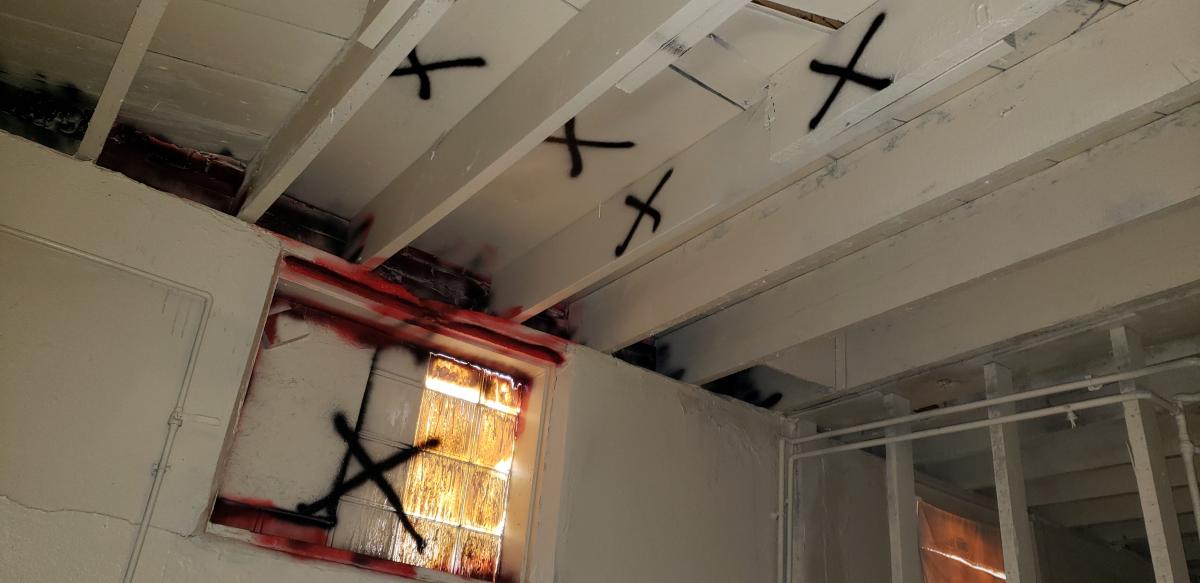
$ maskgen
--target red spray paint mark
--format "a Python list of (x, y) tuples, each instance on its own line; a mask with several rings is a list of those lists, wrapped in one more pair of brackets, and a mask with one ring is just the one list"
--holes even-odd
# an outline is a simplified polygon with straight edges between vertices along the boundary
[(371, 309), (380, 315), (413, 325), (434, 332), (465, 340), (484, 341), (502, 351), (560, 366), (565, 360), (563, 352), (570, 342), (562, 339), (525, 328), (509, 320), (486, 314), (465, 310), (436, 301), (417, 298), (399, 285), (382, 279), (362, 267), (335, 260), (319, 259), (308, 261), (291, 255), (284, 260), (284, 271), (343, 289), (372, 302)]
[(343, 564), (412, 579), (417, 578), (417, 571), (414, 566), (340, 549), (303, 541), (297, 541), (277, 536), (261, 535), (254, 535), (253, 541), (257, 545), (286, 553), (301, 558), (321, 560)]

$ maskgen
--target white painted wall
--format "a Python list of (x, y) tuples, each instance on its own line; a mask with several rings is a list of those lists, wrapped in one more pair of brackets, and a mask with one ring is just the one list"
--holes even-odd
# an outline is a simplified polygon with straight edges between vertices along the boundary
[(561, 486), (542, 491), (542, 501), (558, 499), (558, 511), (545, 513), (537, 525), (535, 549), (554, 545), (552, 568), (546, 556), (536, 558), (534, 580), (568, 583), (601, 582), (768, 582), (774, 580), (779, 418), (775, 415), (632, 366), (585, 347), (576, 347), (559, 373), (547, 437), (551, 447), (542, 469), (551, 483), (561, 478)]
[[(0, 580), (17, 582), (68, 581), (110, 582), (122, 580), (153, 480), (151, 475), (180, 386), (188, 386), (182, 422), (133, 581), (237, 581), (338, 582), (399, 580), (357, 568), (292, 557), (202, 531), (221, 468), (220, 453), (227, 446), (270, 293), (279, 248), (276, 240), (249, 225), (139, 185), (121, 176), (0, 133), (0, 270), (0, 463)], [(532, 582), (772, 581), (774, 565), (778, 417), (578, 347), (559, 371), (549, 409), (531, 559)]]
[[(181, 386), (188, 387), (181, 425), (133, 581), (259, 581), (316, 582), (397, 581), (396, 577), (313, 560), (302, 560), (202, 531), (243, 387), (270, 291), (278, 249), (275, 239), (245, 224), (24, 141), (0, 134), (0, 295), (0, 580), (17, 582), (120, 581), (133, 548), (169, 417)], [(531, 582), (765, 582), (774, 580), (779, 417), (631, 366), (584, 347), (575, 347), (557, 373), (546, 416), (529, 563)], [(801, 485), (803, 558), (820, 556), (823, 563), (800, 563), (803, 581), (881, 580), (887, 569), (882, 464), (868, 455), (826, 459)], [(1073, 576), (1090, 564), (1118, 573), (1093, 545), (1066, 539), (1041, 557), (1067, 557)]]

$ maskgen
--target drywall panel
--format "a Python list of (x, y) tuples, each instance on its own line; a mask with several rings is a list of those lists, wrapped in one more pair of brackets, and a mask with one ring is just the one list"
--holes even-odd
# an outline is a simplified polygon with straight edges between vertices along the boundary
[[(0, 351), (4, 387), (19, 383), (22, 393), (56, 396), (56, 402), (16, 400), (6, 391), (1, 409), (6, 416), (40, 418), (63, 433), (47, 443), (5, 421), (5, 449), (38, 451), (47, 458), (37, 464), (83, 457), (93, 473), (70, 474), (71, 483), (58, 485), (51, 480), (60, 474), (9, 472), (8, 466), (38, 468), (6, 456), (2, 494), (19, 504), (66, 508), (82, 512), (119, 512), (120, 518), (140, 522), (146, 487), (178, 396), (187, 391), (178, 415), (181, 419), (153, 514), (154, 524), (186, 535), (200, 528), (212, 493), (218, 457), (257, 342), (257, 331), (272, 289), (279, 246), (277, 239), (241, 222), (135, 183), (127, 178), (5, 134), (0, 136), (0, 227), (22, 239), (60, 249), (74, 259), (60, 267), (47, 266), (41, 280), (5, 278), (6, 294), (29, 294), (49, 284), (51, 276), (82, 278), (95, 263), (113, 267), (135, 279), (98, 272), (73, 291), (68, 282), (50, 296), (57, 301), (38, 331), (30, 314), (15, 314), (5, 302), (5, 342), (19, 342), (27, 335), (40, 341), (23, 354), (12, 350)], [(185, 357), (167, 348), (178, 345), (175, 335), (187, 338), (192, 333)], [(26, 252), (13, 259), (11, 243), (4, 255), (7, 263), (27, 261)], [(19, 316), (26, 327), (13, 329), (7, 322)], [(178, 359), (186, 359), (187, 373), (180, 378)], [(197, 305), (204, 305), (201, 322), (195, 323)], [(142, 448), (154, 449), (156, 454), (145, 460)]]
[(774, 574), (779, 418), (775, 415), (632, 366), (583, 347), (574, 348), (560, 373), (552, 406), (552, 424), (561, 424), (563, 441), (549, 440), (548, 447), (559, 448), (545, 464), (552, 469), (558, 456), (565, 455), (557, 521), (541, 533), (555, 539), (553, 573), (535, 570), (535, 580), (571, 582), (647, 582), (678, 581), (722, 583), (771, 581)]

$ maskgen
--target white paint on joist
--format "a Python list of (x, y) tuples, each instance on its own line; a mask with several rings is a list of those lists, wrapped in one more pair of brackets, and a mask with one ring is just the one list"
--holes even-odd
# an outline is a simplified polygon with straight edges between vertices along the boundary
[[(468, 265), (488, 276), (560, 230), (568, 220), (599, 213), (624, 212), (621, 208), (601, 207), (611, 193), (639, 178), (737, 114), (738, 110), (674, 70), (665, 71), (631, 95), (612, 88), (578, 114), (576, 132), (581, 139), (630, 140), (637, 144), (630, 150), (581, 149), (585, 169), (580, 176), (570, 179), (568, 151), (562, 144), (540, 144), (473, 197), (416, 240), (413, 245), (453, 264)], [(707, 38), (676, 62), (675, 66), (728, 98), (751, 103), (760, 97), (768, 75), (826, 35), (802, 23), (748, 6), (720, 26), (714, 34), (721, 40)]]
[(675, 62), (675, 66), (744, 108), (748, 107), (764, 96), (767, 81), (771, 75), (829, 34), (826, 28), (750, 4), (737, 12)]
[(845, 22), (853, 18), (873, 4), (877, 0), (775, 0), (780, 4), (814, 14)]
[(347, 43), (339, 60), (329, 67), (288, 120), (251, 164), (242, 187), (247, 196), (237, 216), (248, 221), (257, 221), (387, 78), (396, 64), (402, 60), (446, 12), (454, 0), (419, 0), (374, 50), (357, 43)]
[[(986, 65), (974, 58), (982, 51), (990, 56), (997, 41), (1023, 23), (1018, 14), (1001, 24), (975, 26), (967, 16), (949, 11), (964, 22), (959, 33), (932, 37), (922, 54), (938, 53), (933, 65), (921, 68), (896, 86), (917, 90), (909, 94), (887, 93), (894, 102), (867, 121), (830, 137), (809, 155), (784, 162), (775, 161), (771, 144), (782, 108), (810, 111), (820, 106), (826, 96), (796, 95), (794, 104), (759, 103), (646, 176), (613, 194), (606, 206), (622, 211), (584, 216), (494, 276), (494, 305), (501, 310), (520, 307), (519, 318), (527, 318), (560, 301), (577, 297), (629, 271), (832, 161), (820, 152), (833, 152), (871, 132), (876, 125), (888, 123), (893, 112), (904, 112), (946, 87), (956, 84), (973, 71), (959, 66), (965, 60), (980, 68)], [(649, 228), (644, 226), (618, 258), (612, 251), (629, 230), (631, 219), (623, 199), (628, 192), (649, 193), (668, 168), (675, 169), (671, 181), (654, 204), (662, 214), (661, 224), (651, 237)], [(814, 74), (806, 69), (811, 58), (861, 40), (866, 21), (852, 27), (844, 27), (777, 72), (775, 78), (811, 78)], [(921, 23), (897, 23), (891, 34), (898, 35), (908, 29), (913, 37), (920, 37)], [(921, 3), (919, 14), (941, 14), (942, 5)], [(906, 46), (906, 40), (893, 40), (893, 51)], [(935, 78), (937, 71), (944, 74), (916, 88), (917, 80)], [(875, 48), (887, 55), (890, 46), (877, 44)], [(853, 95), (845, 94), (838, 101), (854, 102)], [(606, 350), (618, 345), (596, 344)], [(871, 21), (874, 12), (862, 16)]]
[(134, 77), (141, 65), (151, 41), (154, 37), (162, 16), (169, 5), (168, 0), (142, 0), (139, 4), (129, 29), (122, 43), (95, 108), (88, 122), (88, 126), (76, 152), (76, 157), (86, 160), (93, 160), (99, 157), (110, 130), (117, 117)]
[[(139, 128), (163, 136), (182, 145), (213, 152), (229, 147), (239, 159), (249, 159), (257, 148), (282, 122), (301, 96), (299, 92), (150, 52), (146, 56), (125, 100), (118, 119), (130, 119)], [(0, 14), (0, 53), (5, 71), (3, 78), (8, 82), (27, 88), (38, 89), (42, 83), (35, 80), (37, 72), (45, 74), (49, 84), (74, 84), (86, 95), (98, 98), (119, 48), (119, 43), (79, 34), (63, 29)]]
[[(430, 73), (432, 98), (424, 101), (418, 97), (419, 82), (415, 76), (392, 77), (386, 80), (288, 189), (289, 194), (342, 217), (353, 217), (356, 213), (468, 113), (576, 12), (560, 0), (510, 0), (503, 2), (460, 1), (453, 4), (418, 46), (418, 55), (425, 64), (456, 58), (479, 56), (486, 60), (485, 68), (447, 69)], [(407, 66), (404, 56), (394, 65)]]
[(300, 27), (346, 39), (350, 38), (361, 23), (370, 0), (208, 0), (213, 2), (295, 25)]
[[(1155, 108), (1169, 108), (1172, 95), (1185, 100), (1194, 82), (1175, 68), (1192, 66), (1200, 79), (1200, 64), (1191, 65), (1200, 51), (1193, 29), (1197, 5), (1185, 2), (1160, 0), (1138, 3), (975, 88), (845, 158), (829, 171), (790, 186), (713, 230), (690, 241), (578, 302), (581, 338), (604, 349), (614, 349), (677, 324), (860, 249), (906, 227), (1047, 166), (1056, 146), (1079, 146), (1071, 139), (1100, 124), (1153, 119)], [(930, 159), (957, 162), (930, 167)], [(1114, 75), (1130, 81), (1114, 87)], [(978, 134), (994, 137), (986, 142), (975, 139)], [(632, 296), (640, 300), (634, 305), (624, 301)]]
[[(768, 118), (772, 160), (782, 162), (790, 160), (809, 161), (829, 151), (825, 142), (1003, 39), (1058, 4), (1062, 0), (995, 0), (985, 3), (965, 3), (956, 0), (909, 3), (903, 1), (881, 0), (847, 23), (828, 39), (775, 75), (768, 96), (771, 112)], [(891, 84), (880, 91), (809, 69), (810, 62), (816, 60), (829, 65), (843, 66), (851, 60), (850, 55), (860, 55), (854, 71), (865, 75), (890, 78)], [(836, 98), (828, 99), (839, 88)]]
[[(151, 52), (252, 79), (301, 91), (307, 90), (337, 53), (343, 42), (340, 38), (207, 0), (171, 0), (150, 46)], [(114, 5), (106, 2), (52, 2), (37, 0), (9, 0), (0, 8), (0, 12), (46, 25), (109, 41), (120, 43), (125, 37), (136, 2), (122, 0)]]
[(355, 217), (355, 225), (372, 222), (365, 241), (364, 264), (376, 266), (411, 242), (475, 194), (654, 52), (665, 49), (656, 39), (676, 33), (720, 0), (611, 0), (588, 4), (449, 132), (429, 152), (401, 174)]
[(437, 254), (440, 259), (491, 274), (562, 228), (563, 219), (587, 214), (625, 212), (605, 204), (606, 194), (651, 170), (663, 160), (687, 147), (723, 122), (735, 116), (740, 110), (669, 69), (630, 95), (613, 87), (576, 116), (576, 131), (578, 138), (612, 141), (632, 140), (636, 147), (628, 149), (581, 148), (584, 172), (572, 179), (569, 174), (570, 160), (565, 144), (542, 143), (413, 243), (415, 247)]
[[(1200, 173), (1184, 168), (1194, 152), (1200, 150), (1200, 108), (1193, 107), (995, 192), (848, 257), (825, 266), (667, 335), (663, 341), (671, 346), (674, 367), (688, 367), (687, 377), (708, 380), (764, 360), (794, 345), (916, 301), (1193, 198), (1200, 192)], [(858, 385), (866, 371), (856, 366), (850, 385)], [(1150, 168), (1158, 179), (1150, 186), (1144, 182)]]

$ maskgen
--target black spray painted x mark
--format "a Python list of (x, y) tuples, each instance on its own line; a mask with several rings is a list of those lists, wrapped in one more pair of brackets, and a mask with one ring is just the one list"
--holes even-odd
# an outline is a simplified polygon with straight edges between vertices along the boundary
[(618, 258), (623, 254), (631, 241), (644, 215), (649, 215), (652, 221), (651, 232), (656, 232), (662, 217), (660, 212), (652, 206), (654, 200), (673, 173), (673, 167), (665, 173), (645, 202), (641, 201), (632, 194), (628, 194), (624, 201), (626, 205), (638, 210), (638, 214), (629, 232), (622, 243), (616, 247), (615, 254)]
[(848, 64), (843, 67), (824, 63), (814, 60), (810, 62), (810, 69), (817, 73), (837, 76), (838, 80), (830, 94), (816, 115), (810, 120), (809, 125), (810, 130), (815, 129), (826, 114), (834, 101), (848, 80), (876, 90), (881, 90), (891, 85), (893, 81), (891, 78), (880, 78), (867, 75), (854, 70), (866, 47), (882, 24), (885, 18), (885, 13), (880, 13), (872, 22), (868, 30), (853, 54)]
[(381, 490), (397, 515), (406, 532), (414, 538), (418, 551), (423, 553), (426, 542), (415, 529), (403, 509), (399, 495), (385, 477), (385, 472), (404, 463), (425, 449), (437, 447), (441, 441), (433, 437), (420, 444), (402, 449), (379, 462), (372, 460), (361, 444), (360, 438), (350, 426), (344, 413), (338, 412), (334, 419), (334, 425), (337, 432), (346, 443), (350, 454), (362, 468), (360, 473), (348, 479), (339, 478), (327, 495), (310, 504), (298, 504), (297, 509), (298, 514), (311, 515), (325, 509), (336, 525), (336, 507), (342, 495), (371, 480)]
[(581, 140), (576, 137), (575, 126), (576, 119), (572, 117), (564, 126), (564, 137), (550, 136), (544, 140), (547, 142), (567, 145), (571, 161), (570, 177), (574, 178), (579, 176), (583, 169), (583, 164), (580, 147), (586, 147), (616, 149), (624, 149), (633, 148), (636, 144), (631, 141), (609, 141)]
[(421, 62), (414, 47), (407, 57), (410, 66), (396, 68), (389, 77), (412, 75), (416, 75), (420, 81), (419, 96), (422, 100), (431, 100), (431, 85), (429, 72), (442, 69), (466, 67), (483, 67), (487, 64), (485, 59), (481, 57), (471, 57), (455, 59), (426, 64)]

